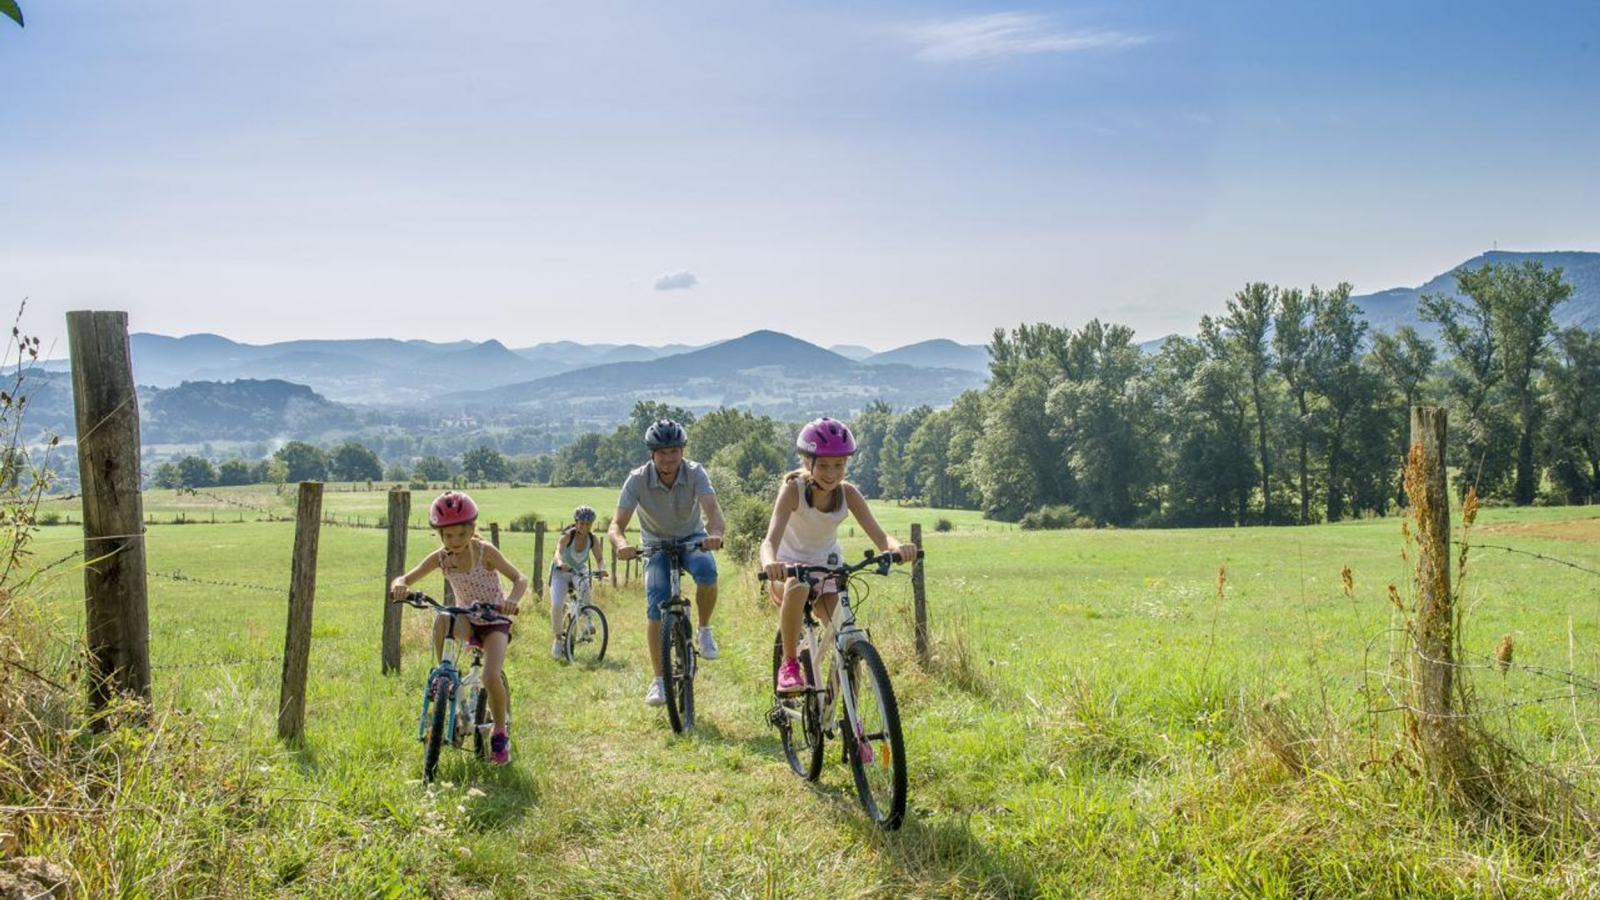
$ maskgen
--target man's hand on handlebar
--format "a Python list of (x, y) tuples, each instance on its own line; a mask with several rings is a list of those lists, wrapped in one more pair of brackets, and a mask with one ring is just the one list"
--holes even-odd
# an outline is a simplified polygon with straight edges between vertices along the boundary
[(917, 559), (918, 549), (915, 544), (909, 543), (902, 543), (894, 550), (896, 563), (903, 563)]
[(700, 543), (701, 550), (710, 551), (715, 551), (721, 548), (723, 543), (723, 539), (721, 535), (707, 535)]

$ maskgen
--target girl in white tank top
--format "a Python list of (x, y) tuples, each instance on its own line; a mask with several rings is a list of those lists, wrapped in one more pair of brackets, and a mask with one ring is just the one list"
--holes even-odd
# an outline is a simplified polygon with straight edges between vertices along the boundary
[(781, 633), (784, 660), (779, 671), (779, 691), (796, 689), (796, 678), (800, 677), (796, 656), (806, 597), (815, 597), (814, 612), (825, 623), (831, 616), (839, 588), (831, 579), (809, 584), (785, 576), (784, 565), (840, 565), (844, 555), (836, 532), (848, 513), (881, 551), (902, 551), (907, 558), (915, 556), (915, 546), (898, 542), (883, 531), (857, 487), (845, 480), (849, 456), (815, 456), (800, 450), (802, 468), (787, 475), (776, 499), (768, 531), (760, 549), (761, 561), (768, 574), (773, 602), (780, 607)]

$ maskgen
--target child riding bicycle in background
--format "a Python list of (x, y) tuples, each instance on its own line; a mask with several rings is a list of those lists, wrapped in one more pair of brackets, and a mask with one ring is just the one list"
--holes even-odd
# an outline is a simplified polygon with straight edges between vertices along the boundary
[(593, 571), (600, 571), (604, 564), (601, 547), (592, 531), (596, 518), (596, 511), (588, 505), (580, 505), (573, 511), (573, 524), (563, 531), (557, 543), (549, 574), (550, 594), (550, 616), (553, 638), (551, 657), (558, 660), (565, 660), (564, 615), (565, 602), (572, 574), (586, 568), (586, 557), (592, 554), (594, 561)]
[(845, 479), (849, 458), (857, 450), (854, 438), (846, 424), (824, 416), (802, 427), (795, 444), (803, 466), (787, 475), (777, 494), (766, 537), (760, 547), (760, 559), (769, 579), (773, 602), (780, 607), (781, 635), (783, 660), (777, 678), (778, 691), (800, 691), (806, 687), (797, 659), (797, 647), (807, 595), (818, 599), (813, 608), (820, 620), (828, 621), (837, 600), (838, 586), (830, 579), (811, 584), (785, 575), (785, 565), (840, 565), (843, 555), (836, 531), (848, 512), (880, 551), (896, 553), (900, 562), (916, 558), (916, 545), (898, 542), (884, 532), (858, 489)]
[[(441, 546), (390, 585), (392, 599), (402, 599), (411, 586), (438, 568), (454, 591), (456, 605), (464, 607), (483, 602), (494, 606), (500, 615), (516, 615), (519, 601), (528, 588), (528, 580), (494, 546), (478, 537), (475, 523), (479, 512), (475, 503), (465, 492), (447, 491), (434, 500), (429, 511), (429, 521), (440, 537)], [(484, 656), (484, 680), (494, 725), (490, 743), (491, 761), (497, 764), (509, 763), (510, 743), (506, 728), (508, 700), (502, 675), (506, 651), (513, 631), (510, 622), (487, 623), (476, 617), (459, 617), (454, 638), (482, 645)], [(436, 659), (441, 655), (450, 617), (442, 615), (435, 619), (433, 641)], [(509, 597), (503, 593), (499, 578), (502, 574), (513, 583)]]

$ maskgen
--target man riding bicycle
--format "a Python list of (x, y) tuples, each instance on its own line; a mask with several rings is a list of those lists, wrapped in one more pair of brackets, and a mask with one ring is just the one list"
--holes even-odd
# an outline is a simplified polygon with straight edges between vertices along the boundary
[[(636, 509), (640, 516), (641, 542), (647, 546), (664, 543), (700, 544), (701, 548), (684, 550), (679, 560), (696, 584), (699, 656), (715, 660), (720, 653), (711, 633), (710, 620), (717, 599), (717, 566), (711, 552), (721, 547), (724, 520), (708, 475), (700, 464), (683, 459), (688, 434), (682, 425), (671, 420), (659, 420), (648, 427), (644, 438), (652, 460), (631, 472), (626, 478), (608, 534), (620, 560), (633, 559), (640, 551), (627, 543), (626, 530)], [(644, 699), (647, 705), (664, 705), (665, 697), (660, 642), (654, 638), (660, 626), (661, 605), (669, 599), (671, 555), (664, 553), (651, 555), (645, 571), (649, 644), (654, 679)]]

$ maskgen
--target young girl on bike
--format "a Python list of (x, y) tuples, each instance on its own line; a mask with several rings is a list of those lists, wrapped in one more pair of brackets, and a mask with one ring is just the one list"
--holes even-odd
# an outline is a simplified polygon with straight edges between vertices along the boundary
[(785, 566), (795, 564), (840, 565), (843, 555), (836, 531), (848, 512), (880, 551), (896, 553), (899, 561), (916, 558), (916, 546), (890, 538), (876, 521), (860, 491), (845, 479), (849, 458), (856, 450), (856, 443), (847, 425), (825, 416), (805, 425), (795, 443), (803, 467), (787, 475), (778, 493), (760, 555), (771, 586), (773, 602), (780, 606), (781, 635), (783, 658), (776, 683), (779, 691), (800, 691), (806, 687), (797, 659), (797, 643), (803, 624), (804, 603), (808, 595), (818, 599), (813, 608), (820, 620), (827, 622), (837, 600), (838, 586), (830, 579), (809, 583), (785, 576)]
[[(441, 546), (427, 555), (416, 567), (391, 582), (391, 595), (395, 599), (403, 598), (411, 586), (438, 568), (454, 591), (456, 606), (466, 607), (481, 602), (494, 606), (499, 614), (509, 616), (518, 613), (518, 602), (528, 588), (528, 580), (493, 546), (477, 536), (475, 523), (479, 512), (475, 503), (465, 492), (445, 491), (430, 506), (429, 521), (440, 537)], [(491, 763), (509, 763), (510, 743), (506, 728), (508, 699), (502, 678), (504, 660), (512, 631), (510, 622), (487, 623), (477, 617), (459, 617), (455, 639), (482, 645), (484, 656), (484, 680), (494, 725), (490, 743)], [(442, 653), (449, 616), (442, 615), (435, 620), (433, 640), (437, 659)], [(502, 574), (513, 583), (509, 597), (503, 593), (499, 578)]]
[(550, 613), (553, 638), (551, 657), (558, 660), (565, 660), (564, 607), (569, 585), (570, 573), (584, 569), (586, 556), (593, 555), (594, 563), (591, 573), (600, 571), (604, 564), (600, 545), (592, 532), (597, 512), (589, 505), (580, 505), (573, 511), (573, 525), (563, 531), (557, 544), (549, 575), (550, 593)]

